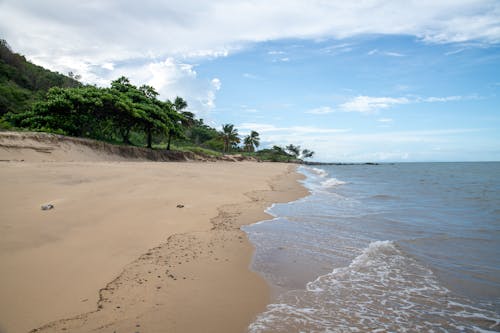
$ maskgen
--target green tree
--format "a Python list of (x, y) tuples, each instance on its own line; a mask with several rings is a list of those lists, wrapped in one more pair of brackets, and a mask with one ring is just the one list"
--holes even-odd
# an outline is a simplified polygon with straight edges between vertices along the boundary
[(194, 114), (190, 112), (184, 110), (188, 105), (186, 101), (180, 97), (177, 96), (173, 102), (167, 101), (166, 106), (171, 119), (171, 125), (168, 132), (167, 146), (166, 150), (170, 150), (171, 146), (171, 141), (173, 137), (179, 137), (183, 136), (183, 126), (187, 127), (191, 126), (194, 122)]
[(304, 149), (303, 151), (302, 149), (302, 153), (301, 157), (304, 159), (305, 158), (312, 158), (314, 154), (314, 151), (312, 151), (308, 149)]
[(168, 112), (157, 99), (158, 94), (152, 86), (142, 85), (138, 90), (143, 95), (137, 98), (136, 107), (142, 111), (142, 118), (147, 138), (147, 148), (152, 148), (153, 134), (159, 134), (157, 133), (167, 132), (172, 125), (168, 116)]
[(114, 129), (125, 144), (131, 144), (130, 135), (133, 129), (137, 128), (141, 117), (139, 112), (134, 108), (134, 104), (131, 99), (126, 94), (127, 89), (124, 86), (129, 79), (120, 81), (116, 80), (111, 83), (111, 88), (107, 88), (103, 97), (105, 97), (105, 104), (109, 112), (109, 116), (113, 124)]
[[(111, 86), (114, 91), (118, 93), (119, 98), (117, 107), (114, 111), (125, 111), (117, 116), (122, 116), (119, 121), (125, 139), (133, 126), (141, 127), (146, 135), (147, 147), (152, 148), (153, 137), (155, 134), (166, 133), (174, 126), (171, 111), (167, 105), (157, 99), (158, 94), (153, 87), (145, 85), (138, 88), (130, 83), (129, 79), (125, 77), (121, 77), (112, 82)], [(126, 122), (132, 120), (128, 126)]]
[(233, 124), (223, 124), (222, 126), (222, 130), (219, 134), (221, 140), (223, 141), (224, 145), (223, 151), (224, 153), (229, 152), (233, 144), (236, 144), (240, 142), (237, 129), (235, 129)]
[(283, 148), (279, 146), (275, 145), (270, 149), (264, 149), (260, 150), (256, 153), (258, 157), (262, 159), (263, 160), (269, 160), (275, 162), (288, 162), (292, 156), (286, 152), (284, 148)]
[(288, 151), (293, 157), (297, 159), (299, 157), (300, 153), (300, 146), (296, 146), (292, 144), (290, 144), (284, 148)]
[(52, 131), (73, 136), (83, 137), (100, 138), (103, 127), (105, 115), (102, 98), (102, 89), (92, 86), (87, 86), (76, 88), (53, 88), (49, 89), (45, 101), (35, 103), (30, 110), (17, 114), (13, 114), (8, 118), (16, 125), (36, 130)]
[(254, 152), (256, 148), (260, 145), (260, 140), (259, 133), (255, 131), (252, 130), (250, 134), (244, 138), (244, 146), (246, 151), (250, 152)]
[(194, 119), (193, 125), (188, 128), (188, 136), (194, 144), (203, 144), (208, 141), (217, 139), (219, 134), (218, 134), (217, 130), (209, 126), (204, 123), (203, 119)]

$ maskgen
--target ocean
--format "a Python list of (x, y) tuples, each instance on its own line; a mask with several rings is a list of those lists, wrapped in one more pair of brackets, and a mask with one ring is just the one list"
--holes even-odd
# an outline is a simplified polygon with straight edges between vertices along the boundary
[(247, 329), (251, 332), (500, 332), (500, 163), (495, 162), (473, 163), (408, 163), (369, 165), (345, 165), (301, 166), (298, 170), (306, 176), (302, 184), (310, 190), (310, 195), (294, 202), (274, 205), (267, 210), (275, 218), (243, 228), (256, 247), (252, 268), (263, 276), (273, 289), (272, 302)]

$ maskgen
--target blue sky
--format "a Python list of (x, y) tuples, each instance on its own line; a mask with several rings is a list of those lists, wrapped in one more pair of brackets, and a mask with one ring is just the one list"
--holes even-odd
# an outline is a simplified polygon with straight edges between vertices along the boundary
[(360, 161), (383, 160), (487, 160), (500, 158), (500, 102), (498, 95), (500, 84), (500, 49), (496, 47), (464, 47), (456, 45), (436, 45), (424, 43), (411, 36), (364, 36), (341, 41), (334, 39), (322, 41), (292, 40), (262, 43), (226, 58), (220, 58), (201, 64), (198, 68), (199, 76), (216, 76), (224, 83), (217, 95), (217, 105), (212, 112), (215, 119), (233, 122), (243, 129), (257, 129), (262, 135), (263, 143), (289, 142), (313, 148), (322, 160)]
[(136, 84), (152, 84), (165, 99), (179, 95), (187, 99), (191, 109), (213, 127), (232, 122), (243, 135), (254, 129), (260, 133), (263, 146), (296, 144), (316, 151), (315, 160), (351, 162), (377, 161), (451, 161), (500, 160), (500, 4), (496, 1), (402, 1), (397, 3), (374, 0), (353, 4), (337, 1), (213, 1), (209, 2), (145, 1), (141, 2), (97, 1), (79, 2), (48, 0), (42, 5), (35, 1), (4, 1), (0, 1), (0, 32), (13, 48), (36, 63), (61, 72), (72, 71), (81, 74), (85, 82), (104, 86), (119, 75), (126, 75)]

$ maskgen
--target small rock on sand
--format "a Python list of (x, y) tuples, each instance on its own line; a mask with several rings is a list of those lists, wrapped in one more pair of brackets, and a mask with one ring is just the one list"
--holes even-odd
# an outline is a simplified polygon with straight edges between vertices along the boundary
[(52, 204), (45, 204), (41, 206), (41, 210), (50, 210), (55, 208), (56, 207)]

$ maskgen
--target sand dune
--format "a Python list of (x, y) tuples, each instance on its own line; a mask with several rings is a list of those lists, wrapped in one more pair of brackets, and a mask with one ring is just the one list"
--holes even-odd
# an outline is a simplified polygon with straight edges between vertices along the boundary
[[(49, 144), (42, 140), (0, 136), (0, 159), (9, 161), (0, 163), (0, 272), (0, 332), (24, 332), (37, 328), (48, 332), (64, 330), (74, 332), (102, 331), (187, 332), (242, 332), (256, 313), (262, 310), (268, 299), (268, 287), (258, 275), (248, 270), (253, 250), (239, 226), (267, 218), (263, 209), (273, 202), (294, 200), (306, 193), (298, 184), (294, 167), (284, 164), (245, 162), (170, 163), (132, 162), (122, 155), (114, 154), (68, 142)], [(54, 209), (44, 211), (39, 208), (46, 203), (54, 204)]]

